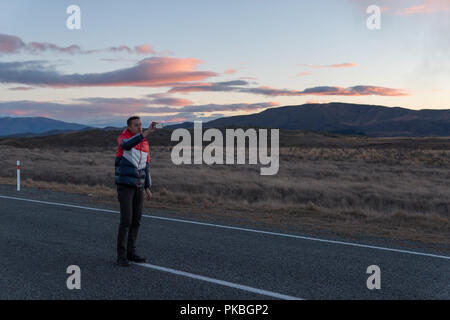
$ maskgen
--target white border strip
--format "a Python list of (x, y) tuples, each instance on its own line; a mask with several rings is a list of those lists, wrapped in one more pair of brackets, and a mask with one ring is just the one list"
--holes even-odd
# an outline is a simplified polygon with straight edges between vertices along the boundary
[[(222, 225), (200, 222), (171, 218), (147, 215), (142, 215), (143, 217), (162, 220), (185, 223), (228, 229), (272, 235), (293, 238), (312, 241), (317, 241), (327, 243), (336, 244), (359, 247), (373, 249), (395, 252), (403, 253), (450, 260), (450, 256), (439, 255), (405, 250), (369, 245), (347, 242), (323, 239), (296, 235), (279, 233), (267, 231), (245, 228)], [(105, 212), (119, 214), (119, 211), (74, 205), (29, 199), (7, 196), (0, 195), (0, 198), (4, 198), (45, 204), (70, 207)]]
[(285, 300), (304, 300), (304, 299), (296, 297), (286, 295), (270, 291), (255, 288), (226, 281), (216, 279), (186, 272), (164, 267), (154, 265), (145, 263), (132, 263), (144, 267), (160, 271), (191, 278), (194, 279), (208, 282), (249, 292)]

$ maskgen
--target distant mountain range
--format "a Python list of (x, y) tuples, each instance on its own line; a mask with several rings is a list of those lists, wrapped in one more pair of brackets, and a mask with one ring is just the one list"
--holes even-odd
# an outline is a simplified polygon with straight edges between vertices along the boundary
[[(450, 110), (413, 110), (397, 107), (340, 103), (329, 103), (327, 104), (307, 104), (295, 106), (273, 107), (259, 113), (237, 116), (219, 118), (202, 124), (204, 128), (236, 127), (245, 128), (251, 127), (260, 128), (275, 128), (297, 130), (318, 131), (342, 134), (353, 134), (377, 137), (400, 136), (450, 136)], [(28, 117), (20, 118), (6, 117), (0, 119), (0, 136), (16, 136), (47, 135), (82, 130), (95, 129), (88, 126), (74, 123), (70, 123), (41, 117)], [(178, 124), (165, 126), (165, 129), (188, 128), (193, 128), (193, 122), (186, 122)], [(102, 130), (118, 130), (122, 128), (106, 127)]]
[(75, 131), (88, 129), (92, 129), (92, 127), (74, 123), (70, 123), (43, 117), (0, 117), (0, 136), (17, 136), (42, 135), (46, 135), (62, 133), (70, 131)]
[[(253, 114), (219, 118), (202, 124), (204, 128), (213, 127), (217, 128), (226, 126), (237, 127), (260, 127), (299, 130), (320, 131), (343, 134), (354, 134), (378, 137), (389, 136), (450, 136), (450, 110), (413, 110), (397, 107), (340, 103), (329, 103), (327, 104), (307, 104), (296, 106), (274, 107), (261, 112)], [(180, 124), (164, 127), (168, 129), (183, 128), (193, 128), (193, 122), (185, 122)]]

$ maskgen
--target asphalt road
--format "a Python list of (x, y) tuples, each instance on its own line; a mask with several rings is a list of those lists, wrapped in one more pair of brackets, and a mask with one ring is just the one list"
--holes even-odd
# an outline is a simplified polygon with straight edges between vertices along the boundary
[[(113, 211), (101, 211), (7, 198), (12, 195), (0, 194), (0, 299), (288, 299), (292, 298), (309, 299), (450, 299), (450, 257), (440, 252), (429, 252), (437, 256), (387, 250), (391, 248), (401, 249), (397, 244), (381, 249), (305, 238), (236, 229), (172, 220), (152, 218), (148, 212), (143, 218), (138, 239), (138, 253), (147, 257), (147, 265), (135, 264), (128, 268), (119, 267), (115, 263), (115, 251), (119, 214)], [(69, 265), (78, 265), (81, 270), (81, 289), (69, 290), (65, 284), (69, 275), (65, 272)], [(366, 283), (369, 276), (366, 272), (369, 265), (378, 265), (381, 271), (381, 289), (368, 290)], [(18, 192), (15, 197), (25, 197)]]

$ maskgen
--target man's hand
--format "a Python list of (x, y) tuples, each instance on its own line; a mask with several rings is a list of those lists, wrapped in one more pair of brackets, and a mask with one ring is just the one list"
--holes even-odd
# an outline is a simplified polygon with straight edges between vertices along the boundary
[(146, 198), (148, 201), (151, 200), (152, 194), (149, 188), (145, 188), (145, 193), (146, 191), (147, 198)]
[(151, 133), (156, 130), (156, 127), (155, 127), (158, 122), (152, 122), (148, 129), (147, 129), (141, 133), (145, 136), (146, 136), (150, 134)]

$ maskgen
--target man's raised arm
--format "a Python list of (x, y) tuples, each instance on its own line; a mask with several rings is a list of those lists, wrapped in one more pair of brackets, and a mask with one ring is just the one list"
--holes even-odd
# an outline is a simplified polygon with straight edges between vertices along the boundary
[(135, 146), (141, 142), (144, 138), (143, 134), (141, 133), (139, 133), (128, 139), (120, 139), (119, 137), (119, 143), (122, 149), (126, 150), (130, 150)]

